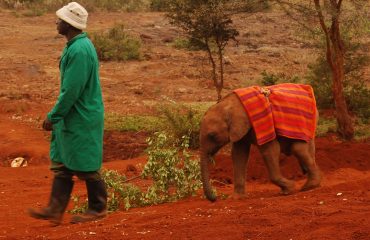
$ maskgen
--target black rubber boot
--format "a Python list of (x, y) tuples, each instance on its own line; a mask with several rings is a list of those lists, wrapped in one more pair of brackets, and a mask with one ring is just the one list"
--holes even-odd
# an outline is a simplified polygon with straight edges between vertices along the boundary
[(97, 220), (106, 216), (107, 214), (107, 194), (105, 182), (102, 180), (98, 180), (100, 181), (86, 181), (86, 185), (88, 196), (88, 208), (84, 214), (80, 215), (73, 216), (71, 220), (71, 223), (79, 223), (93, 221)]
[(68, 204), (73, 187), (74, 183), (71, 179), (65, 178), (54, 178), (52, 186), (51, 194), (48, 206), (44, 208), (38, 209), (29, 209), (29, 215), (32, 217), (37, 219), (48, 220), (55, 226), (60, 224), (62, 220), (63, 215)]

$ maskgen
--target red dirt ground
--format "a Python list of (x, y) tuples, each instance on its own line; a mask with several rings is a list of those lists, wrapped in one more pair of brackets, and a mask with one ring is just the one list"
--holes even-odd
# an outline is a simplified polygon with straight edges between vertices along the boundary
[[(361, 240), (370, 239), (370, 145), (368, 141), (358, 142), (343, 142), (334, 136), (317, 139), (317, 161), (324, 174), (323, 187), (307, 192), (300, 192), (287, 196), (279, 196), (279, 189), (268, 181), (267, 172), (258, 153), (253, 149), (248, 169), (247, 188), (248, 195), (244, 200), (225, 199), (219, 198), (214, 204), (204, 199), (201, 190), (197, 196), (177, 202), (116, 212), (97, 222), (75, 225), (69, 224), (70, 214), (66, 214), (62, 225), (52, 228), (48, 222), (31, 219), (27, 214), (27, 208), (43, 206), (47, 203), (52, 175), (48, 168), (49, 133), (43, 132), (40, 127), (43, 118), (54, 102), (58, 91), (58, 78), (57, 59), (64, 44), (64, 39), (56, 37), (53, 14), (32, 18), (16, 17), (11, 12), (0, 9), (0, 74), (1, 78), (0, 107), (0, 239), (194, 239), (260, 239), (287, 240), (314, 239), (325, 240), (340, 239)], [(101, 73), (106, 111), (124, 114), (153, 112), (153, 103), (161, 101), (163, 94), (178, 101), (212, 101), (216, 98), (210, 82), (202, 76), (207, 69), (198, 70), (197, 66), (203, 62), (201, 54), (179, 51), (167, 46), (165, 39), (176, 37), (178, 33), (157, 13), (92, 13), (90, 24), (94, 30), (103, 29), (120, 20), (135, 34), (142, 37), (148, 59), (140, 62), (118, 63), (102, 63)], [(235, 19), (241, 30), (240, 48), (233, 46), (229, 52), (231, 63), (226, 73), (229, 80), (226, 91), (247, 83), (246, 78), (255, 80), (262, 70), (278, 72), (303, 73), (310, 58), (309, 49), (291, 37), (294, 30), (277, 21), (289, 22), (281, 13), (272, 12), (253, 16), (249, 20), (251, 28), (243, 28), (243, 17)], [(145, 133), (106, 132), (104, 144), (104, 167), (133, 175), (128, 166), (134, 166), (138, 169), (145, 164), (146, 158), (142, 151), (145, 147)], [(231, 195), (233, 187), (231, 160), (226, 149), (216, 157), (216, 163), (211, 172), (211, 178), (218, 181), (213, 184), (219, 195)], [(297, 181), (297, 188), (303, 184), (305, 178), (301, 173), (295, 159), (282, 156), (281, 162), (284, 175)], [(11, 160), (21, 156), (28, 160), (29, 166), (20, 168), (9, 168)], [(73, 194), (85, 194), (84, 184), (78, 180)]]

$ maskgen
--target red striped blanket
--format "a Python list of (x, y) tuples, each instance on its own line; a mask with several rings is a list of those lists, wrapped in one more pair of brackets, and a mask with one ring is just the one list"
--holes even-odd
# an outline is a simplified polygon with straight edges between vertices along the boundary
[(308, 85), (287, 83), (265, 87), (261, 87), (255, 86), (234, 90), (242, 103), (256, 134), (257, 140), (257, 144), (261, 145), (275, 139), (277, 135), (295, 139), (299, 139), (307, 141), (315, 137), (316, 123), (316, 104), (312, 87)]

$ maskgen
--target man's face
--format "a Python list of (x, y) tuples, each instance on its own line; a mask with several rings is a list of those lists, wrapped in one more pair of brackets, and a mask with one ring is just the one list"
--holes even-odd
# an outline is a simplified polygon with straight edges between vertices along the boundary
[(65, 34), (66, 36), (69, 30), (69, 24), (62, 20), (61, 19), (57, 19), (56, 23), (57, 27), (57, 29), (58, 33), (65, 36)]

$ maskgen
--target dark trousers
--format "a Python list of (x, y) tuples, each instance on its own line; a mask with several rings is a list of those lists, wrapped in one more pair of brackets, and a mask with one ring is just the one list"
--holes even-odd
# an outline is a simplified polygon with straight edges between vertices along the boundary
[(50, 169), (54, 172), (54, 176), (55, 178), (72, 179), (73, 176), (77, 176), (80, 180), (91, 182), (98, 181), (102, 180), (101, 176), (100, 171), (92, 171), (88, 172), (76, 171), (68, 169), (63, 163), (52, 162)]
[[(54, 173), (54, 180), (60, 180), (60, 182), (64, 182), (68, 184), (72, 183), (73, 187), (73, 179), (72, 181), (73, 176), (77, 176), (81, 180), (85, 181), (87, 191), (88, 199), (88, 212), (100, 213), (104, 213), (106, 211), (107, 203), (107, 192), (105, 184), (101, 177), (100, 171), (96, 171), (84, 172), (71, 170), (67, 168), (64, 164), (60, 163), (52, 162), (51, 169)], [(56, 189), (56, 193), (60, 190), (64, 191), (60, 188), (61, 189)]]

